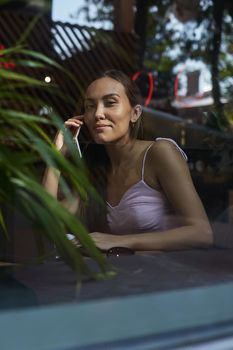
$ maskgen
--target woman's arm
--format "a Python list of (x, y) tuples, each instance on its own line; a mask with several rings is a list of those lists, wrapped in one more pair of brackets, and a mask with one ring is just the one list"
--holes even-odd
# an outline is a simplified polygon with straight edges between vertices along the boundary
[(149, 163), (151, 167), (156, 166), (156, 170), (151, 169), (156, 175), (162, 189), (176, 214), (182, 222), (182, 226), (180, 227), (159, 232), (150, 232), (139, 234), (135, 234), (131, 231), (126, 235), (105, 235), (101, 233), (92, 232), (92, 237), (98, 246), (103, 249), (108, 249), (113, 246), (121, 246), (131, 248), (135, 250), (167, 250), (188, 249), (196, 247), (204, 247), (212, 244), (212, 230), (203, 206), (193, 184), (188, 167), (178, 150), (168, 141), (162, 140), (155, 143), (151, 150), (151, 158)]
[[(42, 183), (47, 192), (53, 196), (53, 197), (58, 198), (59, 183), (60, 175), (60, 171), (55, 168), (51, 167), (48, 167), (45, 172)], [(70, 128), (71, 132), (76, 132), (77, 128), (81, 127), (83, 123), (82, 120), (83, 116), (78, 116), (80, 117), (69, 118), (65, 123), (66, 128)], [(65, 144), (64, 143), (64, 136), (62, 132), (63, 131), (58, 131), (58, 132), (55, 137), (54, 142), (55, 145), (58, 150), (64, 155), (66, 154), (67, 149)], [(74, 199), (71, 204), (70, 200), (69, 202), (65, 199), (66, 200), (61, 200), (61, 202), (70, 212), (74, 213), (77, 211), (78, 207), (78, 195), (75, 201)]]
[[(59, 181), (60, 177), (60, 171), (55, 168), (51, 167), (48, 167), (45, 171), (45, 172), (42, 183), (47, 192), (53, 196), (53, 197), (57, 198)], [(61, 131), (59, 131), (55, 137), (54, 142), (55, 145), (58, 150), (62, 152), (62, 149), (64, 145), (64, 137)]]

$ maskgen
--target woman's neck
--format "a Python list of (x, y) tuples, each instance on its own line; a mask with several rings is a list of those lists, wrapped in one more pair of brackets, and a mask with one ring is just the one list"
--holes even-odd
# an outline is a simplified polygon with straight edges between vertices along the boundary
[(134, 152), (134, 147), (137, 142), (137, 140), (133, 139), (129, 139), (124, 143), (114, 143), (106, 145), (105, 145), (110, 161), (112, 169), (112, 172), (115, 173), (120, 167), (125, 166), (132, 160)]

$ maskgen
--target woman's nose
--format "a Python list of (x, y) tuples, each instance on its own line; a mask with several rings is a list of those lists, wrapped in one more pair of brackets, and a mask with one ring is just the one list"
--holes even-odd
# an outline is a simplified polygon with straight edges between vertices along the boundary
[(100, 119), (104, 119), (105, 117), (104, 113), (104, 109), (102, 105), (100, 104), (96, 106), (95, 114), (95, 118), (98, 120)]

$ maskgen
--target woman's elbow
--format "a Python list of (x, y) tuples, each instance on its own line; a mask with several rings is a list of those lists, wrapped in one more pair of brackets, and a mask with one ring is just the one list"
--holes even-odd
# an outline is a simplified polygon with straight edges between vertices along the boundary
[(200, 225), (196, 226), (196, 229), (195, 229), (197, 236), (198, 245), (204, 247), (211, 247), (213, 244), (213, 231), (209, 223), (203, 225)]

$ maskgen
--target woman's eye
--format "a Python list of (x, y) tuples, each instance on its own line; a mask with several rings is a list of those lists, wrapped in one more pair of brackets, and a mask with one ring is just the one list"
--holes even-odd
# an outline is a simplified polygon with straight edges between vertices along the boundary
[(85, 110), (89, 110), (93, 108), (95, 106), (92, 104), (86, 104), (85, 106)]
[(109, 106), (111, 106), (117, 103), (116, 102), (115, 100), (108, 100), (110, 101), (106, 101), (106, 105)]

